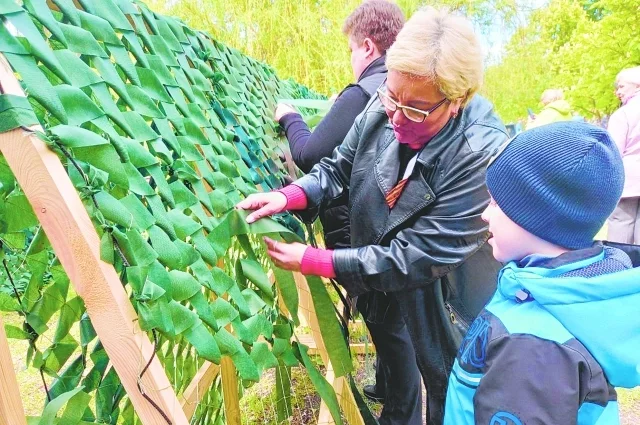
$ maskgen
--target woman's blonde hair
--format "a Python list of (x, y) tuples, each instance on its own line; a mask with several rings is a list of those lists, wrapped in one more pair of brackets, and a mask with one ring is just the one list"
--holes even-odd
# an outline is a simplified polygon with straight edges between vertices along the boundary
[(450, 100), (462, 99), (463, 107), (481, 87), (483, 78), (483, 55), (480, 43), (473, 30), (471, 23), (463, 17), (451, 14), (448, 10), (428, 7), (416, 12), (407, 22), (398, 35), (396, 41), (387, 52), (386, 64), (388, 69), (420, 78), (425, 78), (434, 82), (445, 97)]
[(640, 87), (640, 66), (635, 67), (627, 68), (619, 72), (616, 78), (616, 83), (625, 82), (633, 84)]

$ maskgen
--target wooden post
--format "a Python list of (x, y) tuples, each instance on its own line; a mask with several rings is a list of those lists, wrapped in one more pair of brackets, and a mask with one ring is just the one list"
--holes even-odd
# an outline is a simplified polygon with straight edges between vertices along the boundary
[[(294, 273), (294, 277), (299, 295), (299, 315), (304, 317), (310, 328), (317, 352), (328, 369), (325, 377), (334, 389), (339, 403), (347, 420), (350, 425), (364, 425), (364, 421), (355, 401), (354, 397), (348, 382), (344, 377), (336, 378), (325, 346), (321, 334), (317, 317), (308, 285), (304, 276), (299, 273)], [(326, 405), (323, 401), (321, 405), (318, 418), (318, 425), (333, 425), (334, 422)]]
[(221, 362), (221, 376), (223, 391), (223, 397), (225, 409), (225, 421), (226, 425), (241, 425), (241, 414), (239, 404), (238, 385), (238, 381), (236, 369), (231, 358), (227, 356), (223, 356)]
[[(33, 133), (19, 128), (0, 135), (0, 149), (21, 187), (25, 193), (51, 244), (79, 296), (84, 300), (90, 319), (143, 425), (167, 425), (166, 415), (173, 425), (187, 425), (188, 422), (159, 360), (155, 357), (140, 382), (142, 391), (156, 403), (162, 414), (149, 402), (138, 388), (139, 375), (147, 362), (152, 357), (154, 348), (146, 334), (139, 328), (137, 316), (113, 266), (101, 261), (99, 238), (74, 186), (59, 158)], [(19, 84), (4, 56), (0, 54), (0, 80), (5, 93), (24, 96)], [(32, 129), (42, 130), (39, 125)]]
[(179, 397), (181, 405), (186, 417), (190, 420), (192, 417), (198, 405), (220, 372), (220, 366), (210, 362), (206, 361), (205, 362), (194, 377), (182, 395)]
[(0, 425), (27, 425), (26, 419), (12, 360), (1, 314), (0, 316)]

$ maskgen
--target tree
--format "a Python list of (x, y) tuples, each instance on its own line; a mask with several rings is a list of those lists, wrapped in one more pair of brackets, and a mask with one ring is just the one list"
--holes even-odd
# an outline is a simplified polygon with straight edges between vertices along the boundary
[(640, 24), (636, 21), (640, 10), (640, 0), (551, 0), (547, 6), (533, 13), (527, 24), (518, 29), (508, 44), (504, 61), (487, 69), (484, 92), (494, 103), (498, 112), (507, 123), (525, 117), (527, 107), (537, 107), (542, 91), (547, 88), (562, 88), (575, 111), (586, 117), (599, 119), (615, 110), (618, 104), (613, 92), (613, 85), (616, 74), (623, 68), (640, 64)]
[[(345, 19), (363, 0), (231, 0), (223, 1), (183, 0), (177, 1), (147, 0), (149, 7), (159, 13), (176, 16), (192, 27), (207, 31), (218, 40), (274, 67), (282, 78), (291, 78), (324, 94), (336, 93), (354, 79), (349, 64), (349, 52), (346, 39), (341, 30)], [(516, 16), (518, 1), (523, 2), (531, 0), (440, 0), (432, 3), (421, 0), (396, 0), (407, 17), (424, 4), (435, 5), (444, 5), (461, 12), (472, 18), (478, 28), (485, 29), (494, 22), (512, 19)]]

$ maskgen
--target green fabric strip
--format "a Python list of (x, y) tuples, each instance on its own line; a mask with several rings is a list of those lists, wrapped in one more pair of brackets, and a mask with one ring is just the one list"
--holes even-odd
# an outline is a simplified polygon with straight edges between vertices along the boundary
[(19, 96), (6, 94), (2, 94), (0, 97), (0, 134), (22, 126), (27, 127), (38, 124), (38, 120), (33, 111), (27, 98)]

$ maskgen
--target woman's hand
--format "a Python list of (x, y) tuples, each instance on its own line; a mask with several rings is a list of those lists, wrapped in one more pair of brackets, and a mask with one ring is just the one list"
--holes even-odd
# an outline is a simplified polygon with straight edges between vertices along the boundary
[(236, 205), (236, 209), (249, 210), (255, 211), (246, 217), (246, 223), (252, 223), (263, 217), (272, 215), (284, 211), (287, 204), (287, 198), (282, 192), (272, 192), (252, 194)]
[(282, 117), (288, 114), (297, 113), (297, 112), (294, 108), (289, 105), (281, 103), (279, 103), (276, 108), (274, 116), (274, 119), (279, 122)]
[(296, 271), (296, 272), (301, 270), (301, 265), (304, 254), (308, 246), (300, 243), (286, 243), (273, 240), (269, 238), (265, 237), (264, 240), (267, 246), (267, 251), (276, 266), (285, 270)]

